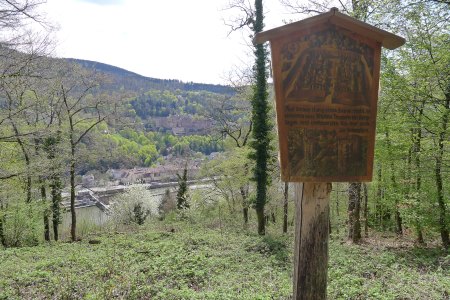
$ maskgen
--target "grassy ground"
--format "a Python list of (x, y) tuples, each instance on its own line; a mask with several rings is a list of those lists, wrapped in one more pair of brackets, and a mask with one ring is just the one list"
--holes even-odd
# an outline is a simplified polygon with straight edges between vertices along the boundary
[[(241, 230), (236, 227), (213, 226), (177, 221), (163, 223), (156, 221), (134, 232), (113, 232), (87, 237), (76, 243), (52, 243), (35, 247), (0, 250), (0, 299), (215, 299), (290, 299), (292, 285), (291, 271), (292, 265), (291, 248), (293, 244), (291, 235), (285, 236), (275, 233), (262, 237), (253, 234), (254, 230)], [(335, 237), (330, 242), (329, 281), (328, 289), (329, 299), (449, 299), (450, 289), (450, 256), (438, 248), (417, 248), (388, 240), (372, 239), (360, 245), (350, 245)], [(98, 240), (100, 244), (89, 244), (92, 239)]]

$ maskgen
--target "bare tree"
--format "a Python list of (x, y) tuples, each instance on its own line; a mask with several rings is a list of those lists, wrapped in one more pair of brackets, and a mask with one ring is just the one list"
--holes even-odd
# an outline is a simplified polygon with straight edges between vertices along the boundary
[(71, 229), (71, 241), (77, 241), (76, 233), (75, 188), (76, 187), (75, 180), (76, 168), (78, 159), (77, 152), (80, 144), (87, 135), (99, 124), (107, 119), (115, 110), (115, 105), (112, 98), (96, 93), (96, 89), (99, 84), (101, 79), (90, 72), (87, 72), (74, 65), (70, 65), (68, 69), (63, 71), (64, 73), (60, 82), (60, 88), (59, 90), (63, 108), (63, 119), (67, 127), (66, 136), (69, 146), (69, 157), (70, 191)]

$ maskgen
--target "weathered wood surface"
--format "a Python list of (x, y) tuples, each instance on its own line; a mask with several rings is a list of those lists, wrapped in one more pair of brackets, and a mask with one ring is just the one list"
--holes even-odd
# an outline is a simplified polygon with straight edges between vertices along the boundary
[(255, 42), (260, 43), (270, 41), (271, 49), (280, 155), (281, 175), (283, 181), (292, 182), (364, 182), (372, 180), (380, 67), (381, 46), (392, 48), (398, 47), (406, 41), (402, 38), (340, 13), (334, 7), (330, 12), (260, 33), (256, 35)]
[(277, 123), (279, 134), (281, 173), (283, 181), (296, 182), (350, 182), (371, 181), (373, 164), (381, 45), (374, 41), (342, 28), (321, 24), (310, 30), (300, 30), (295, 34), (271, 41), (273, 71), (276, 100)]
[(294, 279), (293, 283), (294, 287), (293, 296), (293, 300), (319, 300), (326, 299), (328, 258), (329, 220), (329, 197), (331, 190), (331, 183), (295, 183), (296, 213), (295, 243), (294, 262)]

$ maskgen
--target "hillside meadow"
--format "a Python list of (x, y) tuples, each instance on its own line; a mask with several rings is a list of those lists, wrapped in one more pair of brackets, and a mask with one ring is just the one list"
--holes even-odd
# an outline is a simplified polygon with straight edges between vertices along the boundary
[[(228, 217), (218, 218), (189, 214), (182, 217), (172, 212), (165, 220), (152, 219), (142, 226), (124, 226), (111, 225), (87, 234), (78, 242), (52, 242), (33, 247), (13, 248), (0, 250), (0, 299), (197, 299), (291, 299), (292, 287), (292, 264), (293, 232), (282, 236), (279, 224), (270, 224), (267, 236), (258, 236), (252, 222), (247, 230)], [(450, 289), (450, 256), (431, 243), (427, 248), (417, 248), (406, 238), (398, 239), (392, 236), (381, 236), (371, 231), (371, 238), (358, 245), (350, 244), (341, 236), (335, 233), (331, 235), (329, 252), (328, 299), (449, 299)]]

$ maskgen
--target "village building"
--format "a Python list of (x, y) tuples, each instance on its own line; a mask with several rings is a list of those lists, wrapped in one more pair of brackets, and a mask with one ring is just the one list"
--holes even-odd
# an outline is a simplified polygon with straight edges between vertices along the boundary
[(153, 117), (150, 121), (148, 125), (150, 129), (157, 131), (169, 131), (178, 136), (186, 135), (201, 134), (206, 134), (211, 129), (213, 125), (213, 121), (203, 118), (194, 118), (191, 116), (172, 115), (167, 117)]
[[(168, 182), (178, 181), (178, 174), (180, 175), (184, 172), (185, 165), (181, 164), (168, 164), (166, 165), (160, 165), (155, 167), (145, 168), (122, 169), (118, 170), (109, 170), (108, 172), (113, 180), (119, 180), (119, 182), (126, 185), (130, 184), (139, 183)], [(199, 161), (194, 160), (187, 165), (188, 178), (192, 179), (196, 178), (200, 170)]]

